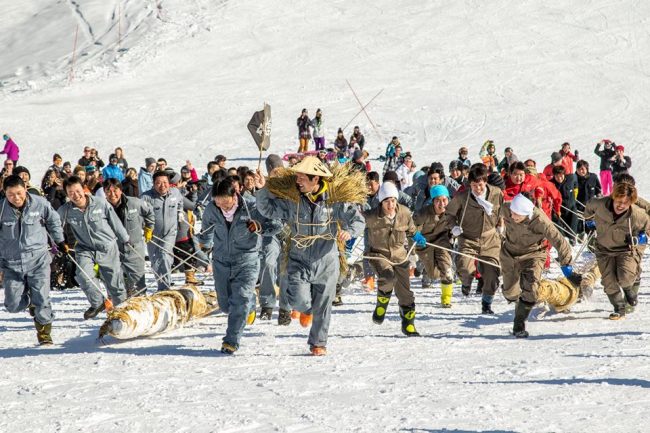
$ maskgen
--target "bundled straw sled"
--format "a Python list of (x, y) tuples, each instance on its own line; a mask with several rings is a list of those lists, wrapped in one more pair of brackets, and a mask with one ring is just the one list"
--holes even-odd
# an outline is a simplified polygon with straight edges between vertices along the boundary
[(182, 326), (190, 320), (206, 316), (217, 309), (218, 305), (214, 293), (204, 293), (200, 291), (193, 285), (186, 285), (176, 289), (159, 292), (151, 296), (140, 296), (131, 298), (109, 312), (106, 320), (100, 329), (99, 334), (100, 339), (107, 335), (120, 339), (129, 339), (144, 336), (149, 336), (162, 333)]
[(577, 302), (580, 293), (580, 289), (574, 285), (565, 278), (561, 278), (554, 280), (542, 279), (536, 291), (537, 302), (544, 302), (550, 306), (556, 311), (559, 312), (567, 310)]

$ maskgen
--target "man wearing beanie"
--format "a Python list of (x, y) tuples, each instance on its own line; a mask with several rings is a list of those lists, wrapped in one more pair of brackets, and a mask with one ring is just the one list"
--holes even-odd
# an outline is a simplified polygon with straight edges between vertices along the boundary
[(500, 255), (500, 259), (503, 277), (503, 296), (510, 302), (517, 302), (514, 321), (513, 333), (518, 339), (527, 337), (528, 333), (525, 329), (525, 322), (537, 300), (536, 293), (540, 283), (546, 259), (546, 248), (547, 240), (558, 252), (558, 260), (562, 267), (562, 271), (567, 278), (574, 278), (571, 265), (572, 259), (572, 251), (570, 245), (543, 211), (534, 206), (533, 202), (522, 194), (518, 194), (509, 202), (504, 203), (501, 208), (500, 215), (504, 222), (505, 233)]
[(145, 192), (150, 191), (153, 187), (153, 174), (156, 168), (156, 161), (153, 157), (149, 157), (145, 159), (145, 163), (144, 167), (141, 167), (138, 176), (138, 181), (139, 193), (141, 197)]
[(373, 315), (373, 322), (377, 324), (383, 323), (391, 295), (394, 289), (398, 299), (399, 309), (402, 320), (402, 332), (407, 336), (420, 336), (414, 327), (415, 311), (415, 299), (410, 287), (408, 252), (406, 246), (407, 237), (412, 239), (421, 247), (426, 247), (426, 240), (416, 228), (409, 209), (404, 206), (398, 204), (398, 190), (393, 182), (384, 182), (377, 193), (380, 206), (364, 213), (367, 229), (368, 255), (375, 258), (370, 260), (371, 265), (375, 270), (378, 276), (377, 302)]
[(553, 152), (551, 155), (551, 163), (546, 166), (543, 171), (543, 174), (547, 180), (551, 181), (553, 178), (553, 167), (562, 165), (562, 155), (558, 152)]

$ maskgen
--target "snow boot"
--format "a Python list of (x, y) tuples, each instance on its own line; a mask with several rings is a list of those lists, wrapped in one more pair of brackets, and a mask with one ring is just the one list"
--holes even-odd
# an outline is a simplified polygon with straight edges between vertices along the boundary
[(84, 320), (88, 320), (93, 318), (97, 316), (98, 314), (106, 309), (105, 303), (101, 303), (97, 308), (91, 306), (84, 312), (83, 316)]
[(223, 341), (221, 349), (221, 354), (232, 355), (239, 349), (237, 347)]
[(520, 299), (516, 304), (514, 321), (513, 328), (513, 335), (517, 338), (527, 338), (529, 335), (525, 328), (525, 323), (534, 305), (530, 303), (524, 301)]
[(278, 321), (278, 325), (282, 326), (286, 326), (290, 325), (291, 321), (292, 321), (291, 312), (286, 310), (281, 309), (279, 310)]
[(625, 299), (619, 290), (619, 292), (615, 294), (608, 294), (608, 299), (609, 297), (610, 302), (614, 307), (614, 312), (609, 315), (609, 320), (620, 320), (625, 318), (626, 311), (625, 308)]
[(263, 307), (261, 310), (259, 318), (261, 319), (259, 320), (271, 320), (273, 311), (273, 308), (269, 307)]
[(391, 297), (391, 293), (386, 293), (378, 291), (377, 298), (376, 306), (373, 312), (372, 321), (376, 324), (381, 325), (384, 321), (387, 308)]
[(402, 319), (401, 330), (402, 328), (402, 333), (408, 337), (416, 337), (420, 336), (415, 327), (414, 322), (415, 316), (416, 314), (414, 305), (407, 307), (400, 307), (400, 315)]
[(34, 305), (30, 303), (28, 307), (28, 311), (29, 315), (33, 318), (35, 317), (35, 307)]
[(478, 277), (477, 280), (476, 294), (480, 296), (483, 292), (484, 281), (482, 277)]
[(451, 303), (452, 298), (453, 286), (452, 284), (441, 284), (441, 304), (443, 308), (451, 308), (452, 304)]
[(430, 277), (425, 273), (422, 274), (422, 278), (421, 283), (422, 288), (430, 288), (432, 285), (432, 281)]
[(471, 285), (462, 285), (461, 288), (462, 294), (465, 296), (469, 296), (471, 289)]
[(638, 303), (638, 295), (639, 285), (635, 281), (635, 284), (628, 288), (623, 288), (624, 298), (625, 296), (626, 305), (625, 309), (626, 313), (631, 313), (635, 311), (635, 307)]
[(40, 324), (38, 321), (34, 320), (35, 327), (37, 332), (37, 338), (40, 345), (49, 345), (53, 344), (51, 336), (51, 330), (52, 326), (51, 323), (44, 325)]
[(494, 315), (494, 311), (491, 308), (492, 303), (493, 299), (493, 296), (486, 295), (482, 295), (482, 314)]
[(185, 274), (185, 284), (199, 286), (205, 285), (203, 281), (197, 279), (194, 271), (186, 271)]
[(332, 306), (339, 306), (343, 305), (341, 294), (342, 290), (342, 286), (339, 284), (337, 284), (336, 289), (335, 297), (334, 297), (332, 302)]

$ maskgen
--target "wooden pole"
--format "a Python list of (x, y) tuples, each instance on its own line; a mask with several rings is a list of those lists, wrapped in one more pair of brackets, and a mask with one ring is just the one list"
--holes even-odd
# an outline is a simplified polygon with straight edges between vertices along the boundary
[(376, 133), (382, 142), (384, 142), (383, 136), (381, 135), (376, 126), (366, 111), (364, 107), (353, 88), (352, 87), (349, 81), (346, 78), (346, 82), (353, 94), (355, 98), (359, 104), (362, 108), (362, 110), (368, 119)]
[(79, 25), (77, 25), (75, 32), (73, 46), (72, 58), (71, 63), (71, 68), (69, 76), (69, 82), (70, 84), (73, 80), (74, 76), (74, 66), (76, 58), (76, 51), (77, 47), (78, 35)]
[(118, 52), (121, 48), (121, 14), (122, 16), (121, 9), (121, 1), (118, 1)]

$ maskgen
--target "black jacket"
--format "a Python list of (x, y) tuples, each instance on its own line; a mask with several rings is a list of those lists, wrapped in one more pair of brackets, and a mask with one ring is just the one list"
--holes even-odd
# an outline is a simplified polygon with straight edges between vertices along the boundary
[(598, 143), (595, 148), (594, 153), (600, 157), (600, 171), (607, 170), (612, 170), (612, 161), (609, 159), (614, 156), (616, 152), (615, 151), (614, 146), (612, 146), (608, 149), (604, 148), (605, 149), (600, 150), (601, 145), (602, 144)]
[(578, 193), (576, 206), (579, 211), (584, 211), (583, 203), (585, 206), (591, 199), (600, 195), (602, 191), (600, 182), (597, 176), (593, 173), (589, 173), (584, 177), (577, 175), (578, 189)]
[(562, 197), (562, 205), (568, 209), (575, 210), (576, 206), (574, 189), (578, 188), (578, 183), (576, 174), (565, 175), (565, 180), (561, 184), (557, 182), (554, 178), (551, 181), (559, 191)]
[(614, 177), (618, 174), (623, 173), (627, 173), (629, 168), (631, 168), (632, 164), (631, 160), (629, 156), (624, 156), (622, 160), (618, 158), (612, 162), (612, 177)]

